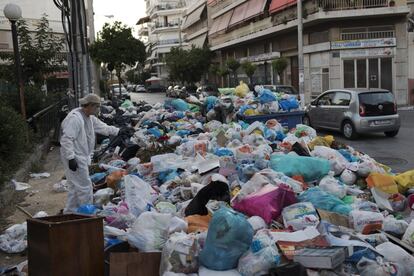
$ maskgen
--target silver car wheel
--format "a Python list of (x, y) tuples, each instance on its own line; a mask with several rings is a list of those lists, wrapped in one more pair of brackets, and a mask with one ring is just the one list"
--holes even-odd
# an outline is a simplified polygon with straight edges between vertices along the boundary
[(353, 133), (353, 129), (352, 125), (349, 124), (351, 123), (345, 123), (343, 127), (343, 133), (346, 138), (348, 138), (352, 137)]

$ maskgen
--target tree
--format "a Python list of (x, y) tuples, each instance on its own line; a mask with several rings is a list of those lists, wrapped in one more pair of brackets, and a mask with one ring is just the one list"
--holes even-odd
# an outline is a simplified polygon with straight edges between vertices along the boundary
[(145, 63), (146, 53), (144, 44), (139, 40), (133, 37), (131, 28), (124, 25), (117, 21), (112, 25), (106, 23), (103, 27), (102, 31), (99, 32), (97, 40), (90, 46), (90, 51), (92, 59), (97, 62), (107, 64), (107, 68), (111, 71), (115, 69), (119, 84), (121, 88), (121, 74), (127, 65), (131, 66), (135, 66), (137, 62), (141, 64)]
[(252, 84), (252, 77), (254, 74), (257, 68), (258, 67), (254, 64), (248, 61), (247, 61), (243, 63), (242, 62), (241, 66), (245, 73), (248, 77), (249, 79), (249, 83)]
[[(228, 74), (229, 76), (230, 71), (229, 70), (226, 66), (223, 66), (218, 68), (217, 73), (222, 79), (222, 85), (221, 85), (223, 88), (224, 84), (224, 80), (223, 80)], [(230, 86), (230, 84), (227, 85)]]
[[(20, 54), (23, 79), (25, 83), (34, 82), (35, 84), (42, 85), (44, 80), (52, 76), (53, 73), (65, 70), (64, 61), (66, 56), (63, 54), (64, 46), (64, 42), (63, 38), (53, 33), (52, 29), (49, 26), (49, 22), (46, 14), (43, 14), (39, 22), (36, 27), (34, 36), (30, 34), (27, 24), (23, 19), (18, 21), (17, 25), (19, 44), (19, 50)], [(14, 79), (15, 75), (14, 56), (10, 53), (2, 53), (0, 56), (6, 63), (2, 66), (2, 70), (0, 70), (0, 77), (7, 80)]]
[(272, 67), (277, 73), (279, 77), (281, 85), (283, 82), (283, 80), (282, 75), (288, 64), (287, 58), (281, 57), (279, 58), (278, 58), (273, 61), (272, 62)]
[(182, 48), (173, 47), (167, 55), (165, 60), (169, 73), (171, 81), (177, 81), (187, 85), (192, 85), (197, 82), (201, 80), (204, 75), (208, 72), (213, 57), (213, 53), (207, 48), (197, 48), (193, 46), (191, 49), (187, 50), (181, 49)]
[(217, 76), (219, 75), (218, 72), (220, 68), (218, 64), (216, 63), (212, 64), (211, 64), (209, 69), (209, 73), (214, 77), (214, 82), (217, 86)]
[(234, 79), (234, 86), (238, 85), (237, 84), (237, 71), (240, 66), (240, 62), (234, 59), (235, 58), (231, 58), (227, 60), (226, 64), (228, 69), (233, 73)]

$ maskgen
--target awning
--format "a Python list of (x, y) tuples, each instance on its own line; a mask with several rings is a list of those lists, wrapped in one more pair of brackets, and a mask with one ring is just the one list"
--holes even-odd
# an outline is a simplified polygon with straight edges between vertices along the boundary
[(203, 34), (197, 37), (196, 38), (189, 41), (189, 44), (193, 45), (198, 48), (203, 48), (205, 42), (207, 37), (207, 33)]
[(203, 5), (196, 9), (194, 11), (187, 15), (185, 21), (183, 25), (183, 28), (187, 28), (190, 26), (194, 24), (198, 21), (200, 21), (201, 17), (201, 16), (203, 12), (206, 7), (206, 4), (203, 4)]
[(217, 0), (208, 0), (207, 3), (208, 6), (212, 6), (215, 5)]
[(297, 0), (272, 0), (269, 10), (270, 13), (273, 13), (291, 6), (296, 4), (297, 2)]
[(138, 20), (137, 25), (140, 25), (146, 23), (150, 21), (150, 17), (148, 16), (144, 17), (143, 17)]
[(266, 4), (266, 0), (249, 0), (248, 3), (248, 5), (245, 16), (244, 15), (244, 20), (248, 20), (261, 14), (264, 10)]
[(250, 2), (246, 2), (240, 5), (235, 8), (233, 14), (229, 23), (229, 27), (231, 27), (243, 21), (247, 10), (248, 4)]
[(219, 32), (226, 29), (228, 26), (234, 10), (231, 10), (226, 13), (214, 19), (212, 26), (209, 32), (209, 35)]

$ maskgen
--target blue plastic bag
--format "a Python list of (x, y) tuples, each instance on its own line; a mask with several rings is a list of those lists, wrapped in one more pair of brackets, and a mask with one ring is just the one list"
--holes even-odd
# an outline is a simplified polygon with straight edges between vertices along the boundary
[(274, 93), (267, 89), (262, 89), (260, 93), (260, 96), (258, 97), (261, 104), (268, 103), (275, 101), (277, 101), (277, 97), (274, 94)]
[(314, 206), (316, 208), (345, 215), (348, 215), (352, 208), (351, 206), (346, 204), (335, 196), (323, 191), (318, 187), (313, 187), (300, 194), (298, 198), (301, 202), (311, 202)]
[(292, 97), (288, 99), (286, 99), (279, 101), (279, 107), (285, 111), (290, 111), (290, 110), (299, 108), (299, 103), (296, 98)]
[(82, 205), (77, 209), (77, 213), (83, 214), (90, 215), (96, 214), (98, 212), (98, 208), (95, 205), (91, 204), (84, 204), (86, 205)]
[(254, 232), (252, 227), (243, 215), (227, 207), (223, 207), (214, 213), (211, 221), (210, 222), (204, 249), (200, 252), (199, 259), (202, 265), (209, 269), (221, 271), (233, 269), (237, 267), (239, 258), (248, 250), (252, 242)]
[[(176, 132), (176, 136), (177, 135), (181, 137), (184, 137), (191, 134), (191, 131), (187, 130), (179, 130)], [(184, 142), (183, 140), (182, 142)]]
[(106, 177), (107, 173), (103, 172), (99, 172), (101, 173), (96, 173), (90, 176), (91, 182), (95, 183), (95, 184), (102, 180)]
[(214, 153), (216, 155), (220, 157), (225, 156), (234, 156), (233, 150), (232, 152), (230, 149), (226, 148), (217, 148)]
[(355, 156), (351, 154), (348, 150), (344, 149), (339, 149), (338, 152), (342, 154), (341, 155), (345, 157), (349, 162), (358, 162), (359, 159)]
[(190, 108), (188, 103), (181, 99), (175, 99), (171, 101), (171, 105), (174, 110), (182, 111), (186, 111)]
[(148, 128), (148, 132), (157, 138), (160, 138), (162, 135), (162, 131), (157, 128), (158, 127), (154, 127), (149, 129)]
[(314, 181), (319, 179), (325, 176), (329, 173), (330, 167), (329, 161), (321, 158), (310, 157), (290, 155), (285, 155), (275, 155), (271, 156), (270, 167), (277, 172), (281, 172), (290, 177), (297, 175), (301, 175), (307, 183), (309, 181)]
[(205, 105), (207, 109), (207, 112), (214, 108), (218, 100), (217, 97), (213, 96), (208, 96), (205, 101)]

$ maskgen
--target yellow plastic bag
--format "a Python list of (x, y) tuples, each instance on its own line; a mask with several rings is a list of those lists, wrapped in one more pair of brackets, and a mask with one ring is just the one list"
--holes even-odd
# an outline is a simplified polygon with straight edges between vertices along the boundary
[(414, 187), (414, 170), (410, 170), (410, 171), (405, 172), (394, 177), (395, 182), (403, 189), (405, 190)]
[(242, 81), (240, 81), (240, 83), (235, 89), (235, 95), (241, 98), (247, 97), (246, 96), (249, 92), (249, 87)]
[[(331, 141), (331, 139), (324, 137), (317, 136), (317, 137), (312, 140), (312, 141), (308, 143), (308, 146), (310, 150), (313, 150), (315, 146), (320, 146), (331, 147), (329, 146), (333, 143), (332, 142), (330, 143), (327, 141)], [(332, 136), (332, 141), (333, 141), (333, 137)]]
[(384, 174), (376, 173), (371, 173), (366, 179), (366, 181), (368, 185), (368, 187), (373, 188), (377, 188), (382, 191), (389, 194), (394, 194), (398, 193), (398, 187), (395, 181), (393, 176)]

